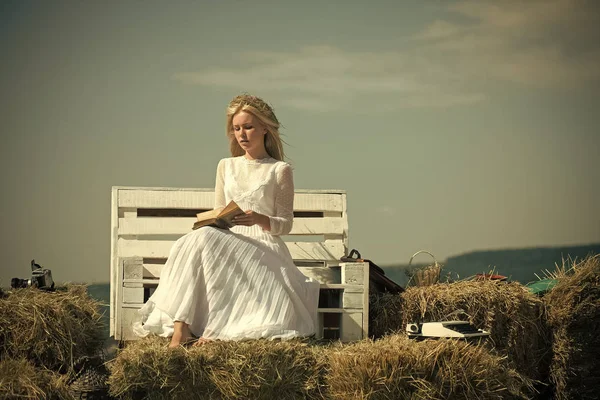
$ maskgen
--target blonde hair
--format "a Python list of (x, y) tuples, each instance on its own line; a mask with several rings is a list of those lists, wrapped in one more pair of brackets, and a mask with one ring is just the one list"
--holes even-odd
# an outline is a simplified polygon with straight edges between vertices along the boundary
[(250, 113), (261, 121), (266, 128), (267, 132), (265, 135), (265, 148), (270, 157), (278, 160), (283, 161), (285, 156), (283, 148), (283, 143), (279, 132), (280, 124), (276, 117), (272, 107), (259, 97), (246, 94), (241, 94), (232, 99), (227, 108), (226, 133), (230, 143), (230, 151), (233, 157), (244, 155), (245, 151), (240, 146), (235, 137), (233, 129), (233, 117), (241, 111)]

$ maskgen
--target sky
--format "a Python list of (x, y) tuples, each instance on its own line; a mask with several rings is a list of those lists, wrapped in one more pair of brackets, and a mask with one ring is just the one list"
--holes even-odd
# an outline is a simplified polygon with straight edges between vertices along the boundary
[(347, 191), (350, 246), (381, 265), (406, 264), (414, 252), (425, 249), (441, 259), (475, 250), (600, 243), (600, 112), (600, 5), (592, 0), (462, 1), (194, 1), (55, 1), (1, 0), (0, 5), (0, 162), (2, 263), (0, 286), (9, 286), (11, 277), (29, 277), (31, 259), (52, 270), (55, 281), (109, 281), (111, 186), (214, 187), (217, 160), (229, 156), (225, 128), (225, 108), (230, 99), (244, 91), (260, 96), (273, 105), (280, 122), (297, 189), (343, 189)]

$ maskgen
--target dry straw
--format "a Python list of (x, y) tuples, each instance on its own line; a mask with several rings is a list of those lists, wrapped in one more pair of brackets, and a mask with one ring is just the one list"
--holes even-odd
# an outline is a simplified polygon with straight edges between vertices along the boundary
[(598, 361), (600, 356), (600, 255), (588, 257), (579, 262), (570, 261), (568, 266), (564, 264), (548, 276), (558, 280), (557, 284), (544, 298), (548, 308), (548, 321), (552, 329), (553, 339), (553, 355), (550, 371), (550, 378), (555, 390), (555, 398), (559, 400), (576, 399), (597, 399), (600, 386), (600, 370)]
[(453, 340), (428, 340), (420, 342), (414, 341), (402, 335), (393, 335), (374, 342), (364, 341), (355, 344), (330, 349), (328, 357), (330, 365), (327, 381), (329, 388), (329, 397), (335, 399), (408, 399), (413, 400), (458, 399), (492, 399), (525, 398), (533, 391), (532, 381), (509, 367), (505, 358), (492, 354), (484, 347)]
[(468, 321), (478, 327), (492, 332), (488, 342), (500, 352), (508, 356), (508, 360), (514, 368), (533, 379), (541, 380), (546, 379), (550, 355), (549, 333), (545, 321), (545, 310), (542, 300), (533, 295), (523, 286), (517, 283), (489, 281), (469, 281), (446, 284), (439, 284), (423, 287), (411, 287), (399, 295), (386, 295), (370, 298), (370, 336), (379, 337), (387, 333), (404, 331), (407, 323), (455, 320)]
[(8, 359), (0, 360), (0, 398), (5, 399), (72, 399), (68, 393), (66, 383), (66, 377), (45, 369), (35, 367), (32, 363), (25, 359)]
[(111, 373), (109, 381), (111, 395), (127, 399), (143, 398), (164, 399), (308, 399), (322, 398), (320, 394), (325, 367), (317, 357), (319, 353), (306, 343), (298, 340), (284, 341), (257, 340), (236, 342), (232, 341), (218, 341), (198, 347), (167, 349), (168, 339), (149, 337), (128, 345), (109, 366)]
[(5, 297), (0, 299), (0, 358), (26, 358), (38, 367), (44, 367), (58, 372), (67, 373), (72, 371), (74, 361), (80, 357), (97, 353), (103, 344), (101, 315), (99, 311), (99, 302), (89, 297), (86, 292), (86, 285), (72, 285), (53, 292), (46, 292), (31, 288), (15, 290)]
[(316, 342), (255, 340), (240, 342), (213, 342), (198, 348), (167, 349), (168, 339), (151, 337), (129, 344), (111, 364), (110, 394), (125, 399), (149, 398), (156, 399), (407, 399), (489, 399), (522, 398), (533, 392), (532, 381), (510, 368), (506, 359), (491, 353), (484, 347), (451, 340), (415, 342), (400, 334), (373, 342), (369, 340), (348, 344), (323, 345)]

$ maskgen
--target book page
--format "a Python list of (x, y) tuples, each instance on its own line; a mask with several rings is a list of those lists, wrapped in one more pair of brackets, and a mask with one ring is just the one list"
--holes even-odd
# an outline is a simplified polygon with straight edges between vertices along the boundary
[(244, 211), (240, 209), (238, 205), (233, 201), (231, 201), (222, 211), (219, 215), (218, 218), (224, 220), (229, 225), (233, 225), (232, 222), (233, 218), (238, 215), (243, 214), (244, 214)]
[(237, 215), (241, 210), (243, 214), (243, 212), (236, 203), (233, 200), (229, 202), (229, 203), (221, 212), (219, 216), (220, 217), (224, 217), (230, 215), (231, 213), (235, 213)]
[(205, 212), (199, 213), (196, 214), (197, 220), (200, 221), (216, 218), (218, 218), (219, 214), (223, 211), (223, 208), (216, 208), (218, 209), (210, 210)]

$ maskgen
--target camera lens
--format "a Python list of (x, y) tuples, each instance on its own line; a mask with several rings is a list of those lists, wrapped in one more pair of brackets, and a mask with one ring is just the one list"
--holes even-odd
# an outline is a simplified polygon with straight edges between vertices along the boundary
[(11, 280), (11, 287), (16, 289), (19, 288), (25, 288), (28, 286), (28, 282), (27, 279), (13, 278)]

